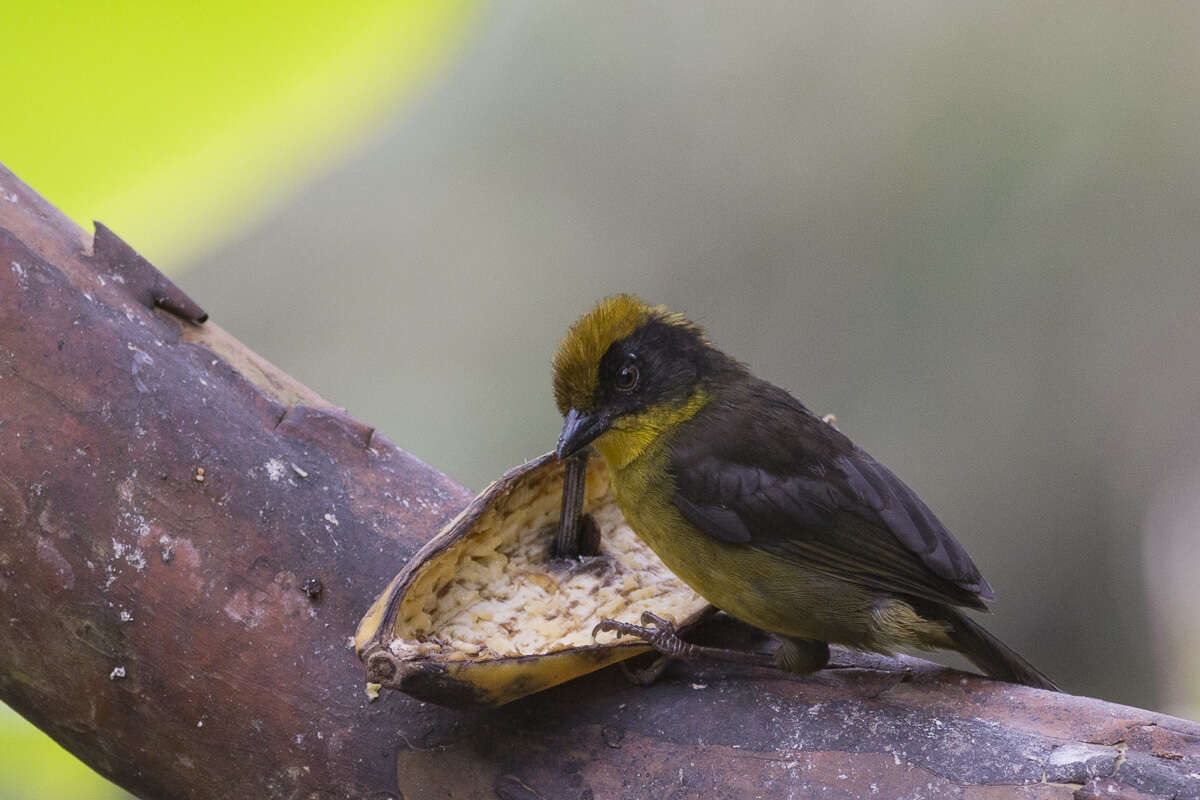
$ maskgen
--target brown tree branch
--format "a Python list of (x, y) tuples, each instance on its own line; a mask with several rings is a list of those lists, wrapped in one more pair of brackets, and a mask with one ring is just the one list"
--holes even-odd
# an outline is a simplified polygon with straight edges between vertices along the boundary
[(475, 797), (525, 798), (696, 797), (1200, 797), (1200, 725), (1151, 712), (996, 683), (908, 659), (906, 672), (861, 668), (825, 672), (803, 680), (754, 669), (674, 667), (658, 685), (637, 689), (612, 669), (490, 712), (453, 713), (392, 694), (370, 704), (363, 691), (363, 671), (347, 643), (361, 614), (410, 554), (468, 501), (469, 492), (301, 386), (208, 321), (152, 268), (103, 229), (94, 241), (7, 171), (0, 167), (0, 679), (0, 697), (98, 771), (144, 797), (198, 798)]

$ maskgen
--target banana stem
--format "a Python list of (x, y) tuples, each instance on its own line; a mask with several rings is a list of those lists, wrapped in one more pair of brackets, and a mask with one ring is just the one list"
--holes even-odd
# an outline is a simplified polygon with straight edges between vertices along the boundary
[(555, 546), (555, 554), (562, 558), (574, 558), (580, 555), (580, 519), (583, 509), (588, 457), (587, 449), (565, 459), (565, 470), (561, 511)]

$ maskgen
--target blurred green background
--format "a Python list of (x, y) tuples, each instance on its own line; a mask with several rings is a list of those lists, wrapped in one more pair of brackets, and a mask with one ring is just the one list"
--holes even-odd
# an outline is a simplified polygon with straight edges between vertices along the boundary
[[(384, 0), (346, 4), (297, 1), (249, 4), (216, 0), (200, 4), (69, 2), (6, 10), (0, 28), (0, 65), (9, 97), (0, 126), (0, 161), (88, 230), (94, 218), (111, 223), (145, 255), (175, 274), (209, 253), (219, 243), (241, 235), (312, 186), (314, 179), (360, 152), (461, 53), (480, 6), (473, 0), (427, 2)], [(127, 797), (0, 703), (0, 800), (103, 800)]]
[[(36, 63), (6, 45), (2, 63), (45, 94), (0, 131), (0, 160), (82, 223), (98, 217), (166, 269), (232, 334), (419, 456), (474, 488), (553, 445), (559, 425), (548, 387), (548, 359), (565, 326), (603, 294), (631, 290), (694, 316), (717, 343), (824, 414), (916, 488), (973, 554), (1000, 596), (988, 626), (1073, 692), (1200, 717), (1200, 618), (1194, 612), (1200, 557), (1200, 98), (1200, 12), (1194, 4), (1012, 3), (986, 10), (949, 2), (825, 4), (621, 4), (527, 2), (465, 3), (360, 6), (353, 14), (303, 4), (261, 13), (240, 7), (168, 32), (165, 19), (109, 19), (101, 37), (93, 24), (27, 21), (20, 32), (42, 55)], [(68, 773), (25, 756), (0, 778), (22, 797), (89, 796), (31, 783), (30, 773)]]

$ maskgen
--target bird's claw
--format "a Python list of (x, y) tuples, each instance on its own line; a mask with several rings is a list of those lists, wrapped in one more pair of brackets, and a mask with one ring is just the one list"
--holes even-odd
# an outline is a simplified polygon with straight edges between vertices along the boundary
[(668, 620), (658, 616), (649, 611), (644, 611), (640, 618), (643, 626), (648, 626), (653, 625), (660, 632), (667, 633), (671, 635), (675, 635), (676, 629), (674, 623)]
[(611, 632), (621, 636), (632, 636), (642, 640), (659, 652), (672, 657), (679, 657), (689, 646), (677, 637), (675, 624), (646, 610), (641, 616), (642, 626), (607, 618), (601, 620), (592, 630), (593, 639), (601, 632)]
[(592, 633), (592, 638), (595, 639), (601, 633), (615, 633), (618, 637), (629, 635), (644, 639), (646, 634), (653, 633), (649, 630), (633, 624), (609, 618), (604, 618), (594, 626)]

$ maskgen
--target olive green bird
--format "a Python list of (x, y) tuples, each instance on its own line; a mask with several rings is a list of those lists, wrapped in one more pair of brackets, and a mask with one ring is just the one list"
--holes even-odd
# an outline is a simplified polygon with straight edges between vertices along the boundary
[[(907, 484), (785, 391), (750, 374), (746, 367), (710, 344), (701, 329), (679, 315), (622, 294), (604, 300), (570, 327), (553, 360), (555, 402), (565, 419), (556, 454), (564, 459), (591, 445), (606, 460), (618, 504), (631, 527), (675, 574), (720, 610), (777, 636), (781, 642), (773, 663), (792, 672), (812, 672), (828, 663), (830, 643), (887, 654), (901, 648), (959, 651), (992, 678), (1055, 690), (1049, 679), (958, 609), (984, 609), (994, 593), (966, 552)], [(709, 649), (681, 643), (668, 622), (646, 615), (656, 629), (606, 621), (601, 628), (640, 636), (667, 654), (686, 655)]]

